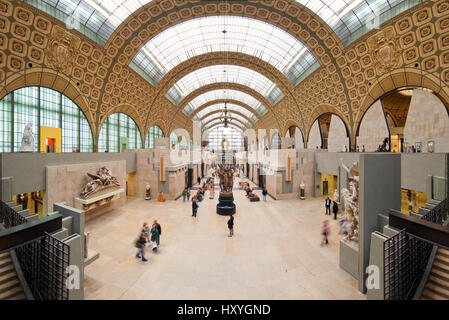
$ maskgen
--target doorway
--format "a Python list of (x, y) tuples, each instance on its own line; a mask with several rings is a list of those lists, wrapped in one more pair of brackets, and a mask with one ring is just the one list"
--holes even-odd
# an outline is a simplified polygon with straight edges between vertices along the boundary
[(328, 195), (328, 191), (329, 185), (328, 187), (328, 182), (329, 181), (325, 180), (324, 179), (322, 187), (323, 193), (323, 195)]

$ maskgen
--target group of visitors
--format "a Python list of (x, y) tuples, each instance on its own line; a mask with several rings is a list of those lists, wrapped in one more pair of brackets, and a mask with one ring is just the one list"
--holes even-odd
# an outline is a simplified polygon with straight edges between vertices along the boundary
[(150, 228), (145, 221), (141, 230), (140, 234), (135, 244), (138, 250), (135, 257), (140, 259), (144, 262), (149, 261), (145, 257), (145, 248), (150, 245), (152, 245), (152, 250), (155, 254), (159, 245), (160, 245), (161, 227), (157, 220), (154, 220), (152, 227)]
[(337, 202), (334, 199), (333, 204), (329, 197), (327, 197), (325, 201), (326, 215), (331, 215), (330, 211), (331, 203), (332, 205), (332, 210), (334, 215), (334, 220), (338, 219), (337, 218), (337, 215), (339, 210)]

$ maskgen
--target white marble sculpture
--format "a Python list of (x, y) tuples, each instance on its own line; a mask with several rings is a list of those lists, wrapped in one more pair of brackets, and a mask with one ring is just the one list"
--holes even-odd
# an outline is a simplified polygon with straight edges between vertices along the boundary
[(359, 161), (355, 162), (350, 168), (344, 165), (341, 158), (341, 165), (344, 170), (348, 173), (349, 185), (349, 190), (346, 188), (342, 188), (341, 193), (344, 202), (346, 219), (350, 222), (351, 226), (347, 237), (345, 238), (348, 240), (358, 242), (359, 236), (359, 201), (358, 197), (359, 193)]
[(33, 124), (32, 123), (28, 123), (25, 127), (21, 143), (20, 152), (32, 152), (34, 151), (35, 139), (34, 134), (32, 128)]

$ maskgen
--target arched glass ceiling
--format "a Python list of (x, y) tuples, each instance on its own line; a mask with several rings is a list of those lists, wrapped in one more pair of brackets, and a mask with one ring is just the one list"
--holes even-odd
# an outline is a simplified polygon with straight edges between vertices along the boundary
[[(175, 86), (180, 93), (181, 99), (183, 98), (195, 90), (199, 88), (213, 83), (224, 82), (230, 82), (240, 84), (251, 88), (268, 98), (275, 87), (274, 83), (263, 75), (255, 71), (248, 68), (232, 65), (215, 65), (202, 68), (194, 71), (185, 76), (176, 83)], [(279, 94), (275, 95), (278, 97)]]
[[(230, 90), (217, 89), (219, 90), (212, 90), (198, 96), (185, 106), (183, 111), (188, 117), (193, 111), (209, 101), (220, 99), (236, 100), (248, 105), (249, 106), (259, 113), (260, 116), (266, 114), (267, 110), (260, 102), (250, 95), (240, 91), (234, 90), (228, 89)], [(245, 110), (244, 107), (240, 109)]]
[(378, 22), (380, 24), (421, 2), (420, 0), (295, 0), (310, 9), (323, 19), (334, 31), (345, 46), (369, 31), (374, 17), (379, 17)]
[[(230, 112), (235, 111), (239, 112), (252, 119), (255, 118), (255, 123), (257, 120), (257, 116), (256, 118), (255, 114), (244, 108), (238, 105), (227, 103), (227, 107)], [(224, 109), (224, 103), (219, 103), (221, 104), (216, 104), (208, 107), (198, 112), (197, 115), (200, 119), (201, 118), (211, 112), (222, 110)]]
[[(222, 124), (215, 124), (213, 125), (208, 125), (207, 128), (203, 128), (204, 130), (202, 135), (207, 137), (208, 133), (214, 129), (215, 128), (222, 128), (225, 126)], [(236, 129), (241, 132), (243, 132), (241, 128), (231, 123), (232, 124), (228, 124), (228, 127)]]
[(211, 16), (190, 20), (176, 25), (164, 31), (149, 41), (135, 57), (133, 63), (142, 70), (156, 83), (168, 72), (180, 63), (198, 55), (213, 52), (239, 52), (257, 57), (271, 64), (286, 75), (294, 69), (302, 73), (317, 61), (298, 39), (281, 29), (265, 22), (245, 17), (233, 16)]
[[(152, 0), (24, 0), (25, 2), (34, 6), (58, 19), (70, 24), (74, 28), (103, 46), (117, 27), (135, 11)], [(320, 16), (337, 34), (345, 45), (351, 42), (370, 30), (365, 26), (367, 18), (379, 16), (379, 22), (382, 23), (404, 11), (420, 3), (420, 0), (296, 0)], [(215, 24), (211, 23), (199, 34), (207, 34), (214, 29), (207, 29), (207, 27), (219, 27), (224, 23)], [(229, 20), (229, 26), (235, 25), (243, 35), (245, 31), (243, 27)], [(206, 44), (197, 49), (197, 51), (209, 52)], [(235, 35), (229, 37), (235, 47), (239, 45), (234, 41), (238, 40)], [(195, 27), (183, 26), (182, 31), (195, 29)], [(191, 57), (191, 51), (185, 49), (184, 56)], [(209, 45), (221, 46), (217, 41)], [(265, 32), (270, 38), (274, 35), (270, 32)], [(174, 32), (175, 35), (183, 34)], [(178, 62), (182, 59), (180, 55)], [(257, 49), (253, 45), (253, 50)]]
[[(203, 124), (208, 122), (208, 121), (213, 119), (216, 118), (222, 118), (221, 114), (217, 113), (209, 116), (202, 120), (202, 122)], [(246, 124), (248, 121), (243, 117), (237, 114), (231, 112), (231, 113), (230, 117), (234, 118), (241, 121), (241, 122)], [(232, 118), (230, 121), (234, 121)]]
[(142, 6), (150, 2), (152, 0), (26, 0), (24, 1), (59, 19), (69, 23), (73, 28), (78, 30), (98, 43), (104, 45), (117, 27), (131, 15), (131, 14)]

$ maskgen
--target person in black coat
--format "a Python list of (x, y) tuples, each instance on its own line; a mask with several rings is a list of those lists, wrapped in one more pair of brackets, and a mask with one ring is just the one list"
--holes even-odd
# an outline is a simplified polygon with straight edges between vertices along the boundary
[(198, 208), (199, 206), (197, 202), (198, 201), (196, 197), (192, 198), (192, 216), (195, 217), (196, 217)]
[(233, 230), (234, 223), (234, 219), (233, 215), (231, 215), (227, 223), (228, 225), (229, 230), (230, 232), (229, 237), (232, 237), (234, 233)]
[(337, 217), (337, 214), (339, 210), (338, 205), (336, 201), (333, 201), (333, 208), (334, 218), (336, 221)]
[(330, 211), (331, 201), (329, 197), (327, 197), (325, 201), (326, 213), (326, 215), (331, 214)]

